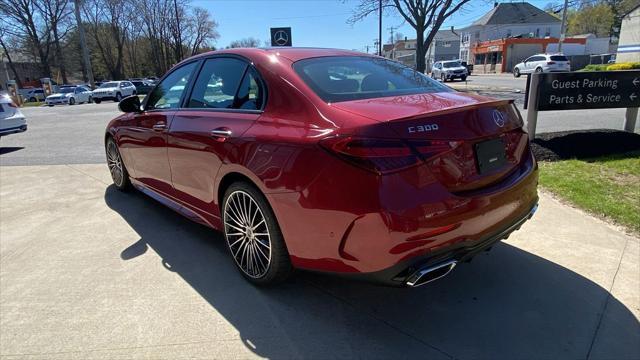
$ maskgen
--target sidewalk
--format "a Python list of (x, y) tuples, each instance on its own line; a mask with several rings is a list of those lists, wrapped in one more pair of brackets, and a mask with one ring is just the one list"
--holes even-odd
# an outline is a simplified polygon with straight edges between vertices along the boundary
[(189, 221), (138, 193), (122, 194), (113, 188), (105, 165), (0, 166), (0, 355), (1, 359), (34, 358), (59, 359), (122, 358), (325, 358), (535, 359), (640, 359), (640, 240), (541, 193), (539, 212), (519, 232), (441, 280), (417, 289), (394, 289), (301, 272), (279, 288), (261, 289), (248, 285), (236, 271), (218, 233)]

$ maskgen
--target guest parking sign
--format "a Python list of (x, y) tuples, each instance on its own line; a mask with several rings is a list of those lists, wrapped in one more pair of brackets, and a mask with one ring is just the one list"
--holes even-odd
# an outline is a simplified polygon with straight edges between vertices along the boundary
[(562, 110), (583, 110), (609, 108), (626, 108), (624, 127), (625, 131), (634, 132), (640, 106), (640, 71), (632, 71), (580, 72), (545, 73), (535, 73), (528, 77), (527, 85), (525, 109), (527, 109), (527, 127), (530, 139), (534, 138), (539, 111)]
[(538, 90), (538, 97), (537, 110), (541, 111), (554, 110), (567, 110), (609, 108), (631, 108), (640, 107), (640, 71), (613, 71), (611, 72), (585, 72), (563, 73), (545, 73), (540, 75)]

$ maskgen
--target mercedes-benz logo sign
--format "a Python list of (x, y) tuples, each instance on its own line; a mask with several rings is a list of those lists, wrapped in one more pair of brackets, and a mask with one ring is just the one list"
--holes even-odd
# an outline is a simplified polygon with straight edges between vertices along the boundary
[(502, 127), (505, 125), (505, 116), (503, 112), (496, 110), (494, 110), (492, 114), (492, 119), (493, 117), (494, 122), (497, 126)]
[(274, 41), (277, 45), (282, 46), (286, 45), (288, 42), (288, 35), (285, 30), (280, 30), (274, 33)]

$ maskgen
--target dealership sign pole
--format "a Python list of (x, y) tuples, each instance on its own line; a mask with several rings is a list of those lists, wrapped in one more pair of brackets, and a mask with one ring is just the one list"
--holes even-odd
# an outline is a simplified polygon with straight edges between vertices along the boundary
[(640, 105), (640, 71), (607, 71), (603, 72), (585, 72), (539, 73), (532, 74), (530, 83), (528, 87), (527, 104), (527, 127), (530, 138), (534, 138), (539, 111), (596, 109), (607, 108), (627, 108), (625, 116), (624, 130), (630, 132), (634, 131)]

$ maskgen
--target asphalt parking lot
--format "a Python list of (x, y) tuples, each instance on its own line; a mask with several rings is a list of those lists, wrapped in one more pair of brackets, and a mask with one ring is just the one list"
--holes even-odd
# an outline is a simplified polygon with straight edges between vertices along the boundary
[[(8, 359), (172, 358), (304, 358), (557, 359), (640, 359), (640, 239), (541, 193), (540, 210), (520, 231), (437, 282), (416, 289), (394, 289), (301, 272), (280, 288), (258, 289), (245, 282), (235, 269), (220, 234), (189, 221), (138, 192), (123, 194), (113, 188), (104, 160), (102, 138), (107, 120), (118, 113), (115, 102), (64, 107), (25, 109), (30, 131), (0, 139), (0, 357)], [(620, 128), (620, 124), (602, 117), (598, 127)], [(538, 125), (541, 132), (557, 126), (541, 117)], [(581, 121), (570, 117), (562, 125), (568, 127)], [(605, 115), (617, 119), (614, 111)]]

